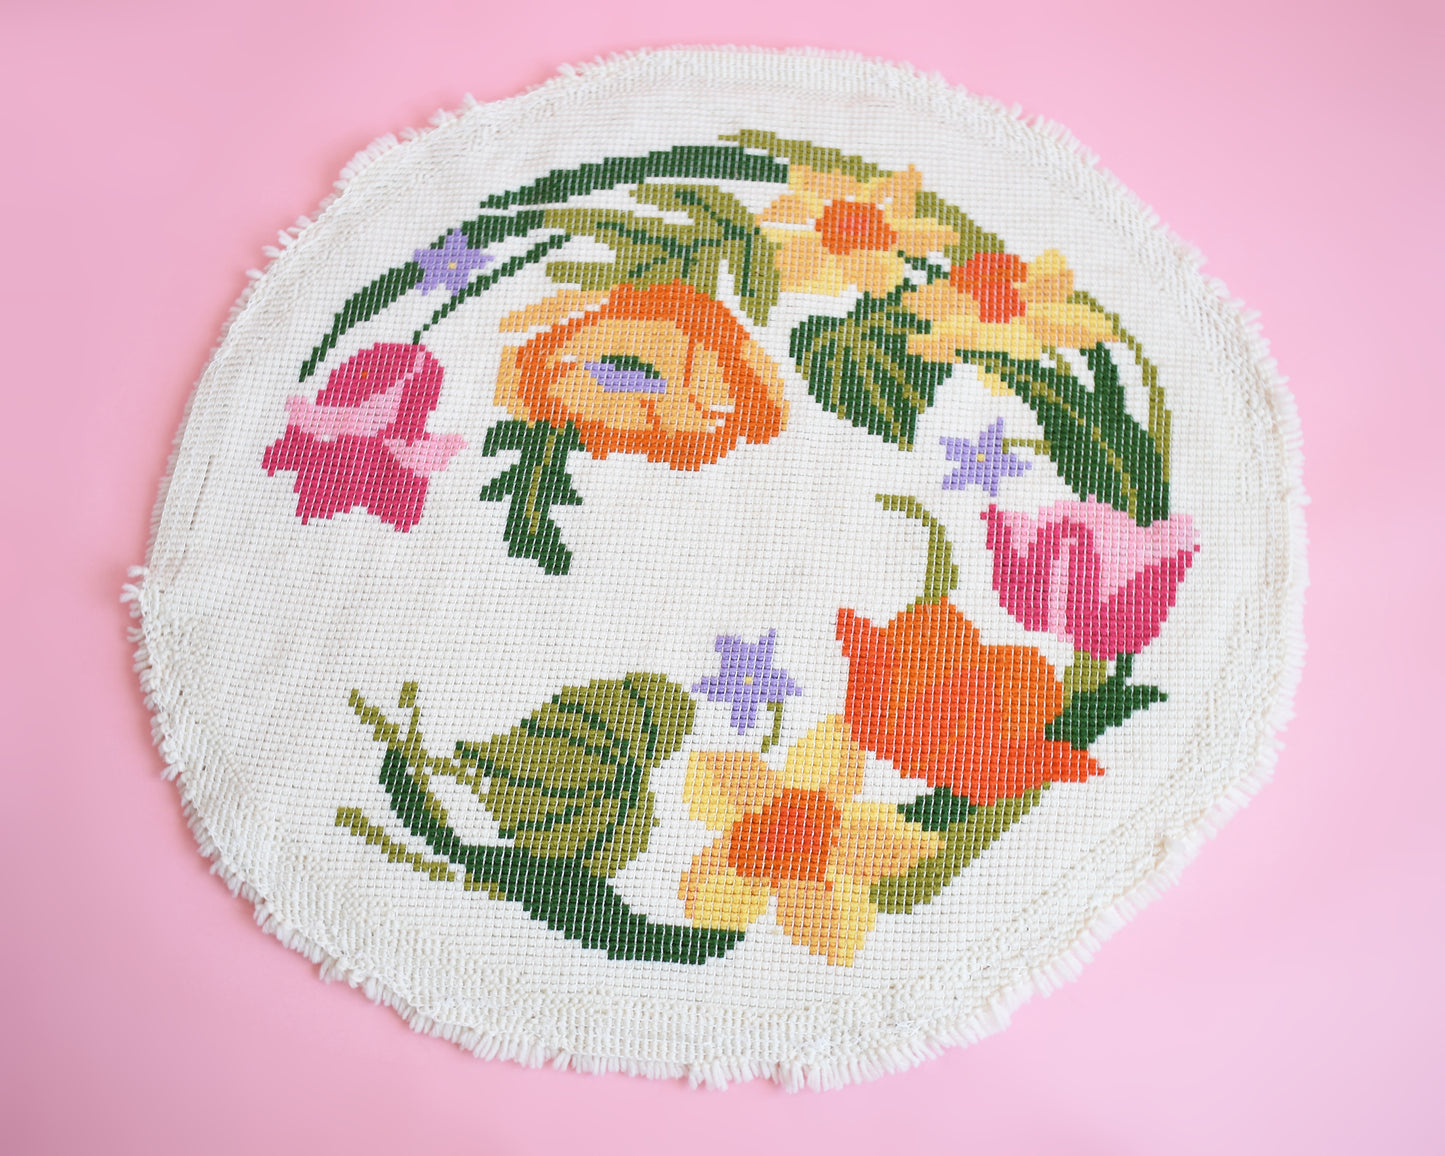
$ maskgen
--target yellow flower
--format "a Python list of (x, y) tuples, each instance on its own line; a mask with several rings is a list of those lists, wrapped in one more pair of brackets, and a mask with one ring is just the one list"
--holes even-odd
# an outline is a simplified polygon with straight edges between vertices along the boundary
[(780, 775), (752, 752), (695, 752), (689, 763), (684, 793), (693, 817), (724, 834), (696, 857), (678, 888), (689, 918), (701, 926), (745, 930), (766, 911), (770, 898), (777, 896), (776, 921), (794, 942), (834, 964), (849, 965), (878, 919), (869, 888), (881, 877), (902, 874), (939, 851), (939, 836), (903, 819), (895, 805), (855, 800), (863, 780), (865, 752), (851, 739), (848, 725), (840, 715), (825, 719), (791, 749)]
[(948, 281), (936, 281), (916, 292), (908, 308), (931, 323), (929, 333), (909, 336), (908, 351), (935, 361), (952, 361), (958, 349), (1005, 353), (1020, 360), (1038, 359), (1047, 347), (1087, 348), (1116, 337), (1114, 326), (1102, 313), (1084, 303), (1069, 301), (1074, 291), (1074, 276), (1061, 253), (1049, 249), (1028, 263), (1009, 253), (977, 253), (966, 263), (954, 266)]
[(957, 233), (938, 222), (916, 216), (915, 203), (922, 176), (912, 168), (864, 182), (840, 173), (821, 173), (800, 164), (790, 167), (789, 192), (778, 198), (759, 218), (769, 239), (780, 246), (776, 256), (783, 290), (836, 295), (853, 285), (876, 295), (887, 293), (901, 282), (908, 268), (898, 252), (918, 257), (959, 243)]

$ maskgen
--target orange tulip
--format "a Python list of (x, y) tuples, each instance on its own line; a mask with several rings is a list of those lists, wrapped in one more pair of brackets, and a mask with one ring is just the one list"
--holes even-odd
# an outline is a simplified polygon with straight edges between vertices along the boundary
[[(768, 442), (784, 428), (787, 411), (782, 380), (767, 355), (725, 306), (682, 282), (646, 287), (620, 285), (599, 303), (580, 304), (583, 294), (565, 293), (552, 300), (568, 305), (576, 299), (581, 315), (547, 329), (501, 359), (496, 400), (520, 420), (545, 422), (558, 428), (574, 423), (585, 447), (598, 460), (613, 452), (638, 453), (677, 469), (694, 470), (719, 460), (741, 439), (756, 443)], [(529, 315), (548, 316), (544, 304), (515, 316), (524, 327)]]
[(1050, 664), (1032, 647), (984, 645), (978, 630), (948, 601), (917, 603), (880, 629), (848, 608), (839, 610), (837, 635), (851, 664), (844, 716), (856, 741), (905, 774), (985, 806), (1055, 781), (1080, 781), (1103, 770), (1088, 753), (1044, 736), (1045, 726), (1064, 709), (1063, 689)]

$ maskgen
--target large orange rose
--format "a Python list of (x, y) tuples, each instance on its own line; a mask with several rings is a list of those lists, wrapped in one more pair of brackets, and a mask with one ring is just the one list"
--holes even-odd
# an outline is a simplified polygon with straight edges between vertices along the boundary
[(520, 420), (545, 422), (559, 428), (574, 423), (586, 449), (599, 460), (613, 452), (638, 453), (680, 469), (694, 470), (724, 457), (739, 440), (766, 443), (784, 428), (787, 411), (782, 381), (771, 360), (724, 305), (680, 282), (642, 288), (622, 284), (599, 300), (572, 291), (520, 315), (513, 328), (527, 328), (530, 315), (547, 320), (572, 310), (582, 315), (547, 328), (501, 360), (496, 401)]
[(1049, 663), (1032, 647), (983, 645), (978, 630), (948, 601), (915, 604), (880, 629), (848, 608), (838, 612), (838, 637), (851, 664), (844, 716), (856, 741), (894, 765), (902, 775), (923, 779), (983, 807), (1054, 781), (1080, 781), (1103, 770), (1088, 753), (1044, 736), (1044, 727), (1064, 709), (1063, 689)]

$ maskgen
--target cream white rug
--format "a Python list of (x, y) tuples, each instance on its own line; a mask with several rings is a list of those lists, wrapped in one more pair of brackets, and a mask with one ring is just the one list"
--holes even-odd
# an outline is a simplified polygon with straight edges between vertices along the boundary
[(700, 49), (640, 54), (575, 71), (515, 99), (470, 107), (404, 142), (381, 141), (356, 160), (323, 213), (298, 227), (239, 305), (193, 397), (133, 598), (156, 733), (201, 844), (269, 931), (425, 1029), (484, 1055), (722, 1083), (759, 1076), (816, 1088), (869, 1078), (998, 1029), (1017, 1001), (1074, 973), (1098, 942), (1158, 889), (1267, 774), (1301, 660), (1304, 532), (1294, 409), (1252, 327), (1189, 251), (1064, 134), (901, 67), (835, 56)]

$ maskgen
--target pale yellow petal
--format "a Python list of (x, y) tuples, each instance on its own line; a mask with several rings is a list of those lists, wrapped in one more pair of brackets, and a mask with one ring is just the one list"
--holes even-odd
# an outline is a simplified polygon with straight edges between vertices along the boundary
[(762, 810), (784, 786), (779, 777), (756, 753), (748, 751), (725, 751), (721, 752), (695, 752), (690, 756), (684, 784), (684, 799), (688, 804), (691, 817), (715, 830), (725, 830), (747, 810)]
[(677, 895), (684, 901), (687, 916), (695, 925), (744, 931), (766, 911), (771, 892), (766, 884), (742, 877), (727, 862), (727, 837), (715, 842), (694, 858), (691, 868), (683, 874)]
[(830, 964), (850, 966), (856, 953), (877, 921), (877, 912), (871, 901), (868, 886), (843, 881), (832, 883), (786, 881), (779, 885), (776, 919), (782, 929), (794, 942), (827, 959)]
[(1074, 286), (1074, 274), (1068, 267), (1063, 254), (1057, 250), (1045, 250), (1027, 264), (1026, 278), (1018, 287), (1019, 292), (1026, 302), (1065, 302), (1072, 293)]
[(823, 719), (789, 750), (782, 776), (782, 785), (800, 790), (825, 791), (840, 807), (861, 789), (864, 774), (865, 754), (861, 747), (852, 740), (847, 722), (839, 714)]
[(868, 200), (868, 186), (856, 179), (839, 172), (821, 173), (803, 165), (791, 165), (789, 172), (789, 187), (795, 192), (811, 196), (824, 203), (834, 200)]
[(889, 223), (898, 235), (898, 247), (912, 256), (922, 256), (932, 252), (941, 252), (958, 243), (959, 237), (955, 231), (931, 219), (909, 218), (888, 214)]
[(521, 398), (519, 390), (522, 378), (522, 372), (518, 363), (518, 356), (522, 346), (507, 346), (502, 349), (494, 397), (495, 404), (508, 412), (513, 418), (523, 421), (532, 421), (531, 413)]
[(959, 293), (948, 281), (940, 280), (922, 287), (907, 298), (907, 308), (916, 315), (932, 322), (946, 324), (959, 322), (967, 312), (969, 299), (966, 294)]
[(843, 280), (848, 284), (880, 296), (889, 292), (903, 280), (907, 270), (905, 263), (896, 254), (873, 250), (859, 249), (836, 259)]
[(758, 216), (759, 221), (765, 223), (789, 225), (810, 225), (821, 212), (825, 204), (812, 194), (802, 194), (790, 192), (779, 197)]
[(1116, 339), (1116, 332), (1112, 323), (1099, 312), (1084, 304), (1051, 303), (1037, 304), (1030, 303), (1024, 319), (1035, 338), (1044, 345), (1082, 349)]
[(590, 292), (568, 289), (542, 301), (504, 315), (499, 324), (500, 332), (523, 332), (533, 329), (549, 328), (570, 317), (583, 315), (586, 311), (598, 309), (607, 301), (608, 292)]
[[(785, 291), (836, 293), (842, 289), (842, 281), (838, 274), (836, 262), (826, 250), (818, 233), (812, 229), (804, 231), (792, 231), (786, 234), (775, 230), (769, 237), (782, 245), (775, 255), (780, 278), (780, 288)], [(838, 285), (836, 290), (827, 286), (834, 282)]]
[(938, 835), (904, 819), (894, 804), (854, 801), (842, 805), (842, 817), (828, 869), (830, 876), (868, 885), (885, 876), (903, 874), (921, 860), (938, 854), (941, 843)]

